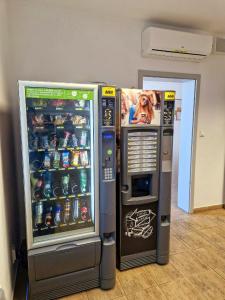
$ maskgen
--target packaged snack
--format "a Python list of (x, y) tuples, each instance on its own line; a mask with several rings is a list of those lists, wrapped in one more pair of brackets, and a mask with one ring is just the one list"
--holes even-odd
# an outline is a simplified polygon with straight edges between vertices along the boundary
[(64, 133), (64, 139), (63, 146), (64, 148), (67, 147), (69, 139), (69, 138), (71, 134), (71, 133), (67, 131), (65, 132)]
[(85, 107), (85, 100), (79, 100), (79, 106), (83, 108)]
[(49, 153), (45, 153), (44, 156), (43, 164), (44, 168), (49, 169), (51, 166), (51, 159)]
[(63, 151), (62, 154), (62, 165), (64, 168), (68, 168), (70, 166), (69, 159), (69, 151)]
[(61, 115), (56, 115), (54, 118), (54, 125), (57, 126), (63, 125), (65, 120), (65, 119), (66, 118)]
[(74, 125), (78, 125), (87, 124), (87, 118), (83, 116), (79, 115), (76, 115), (72, 117), (73, 126)]
[(37, 114), (35, 114), (32, 118), (32, 125), (35, 126), (43, 126), (44, 124), (44, 115), (41, 113)]
[(52, 134), (50, 137), (50, 148), (56, 148), (57, 140), (56, 134)]
[(79, 166), (79, 163), (80, 151), (72, 151), (72, 154), (71, 165), (75, 167)]
[(47, 101), (43, 99), (35, 99), (34, 101), (33, 99), (32, 105), (35, 107), (43, 107), (43, 108), (47, 106)]
[(84, 166), (88, 165), (89, 161), (88, 160), (88, 152), (86, 151), (80, 151), (80, 157), (81, 165)]
[(82, 129), (80, 141), (80, 146), (85, 147), (87, 144), (87, 131), (83, 130)]
[(41, 142), (42, 148), (47, 149), (49, 148), (48, 136), (47, 135), (43, 135), (41, 138)]
[(53, 168), (58, 169), (60, 166), (60, 153), (58, 151), (54, 151), (53, 154)]
[(60, 99), (56, 100), (55, 100), (51, 102), (52, 106), (57, 107), (63, 107), (65, 105), (65, 101)]
[(78, 138), (77, 138), (75, 133), (74, 132), (71, 136), (70, 144), (71, 148), (72, 146), (73, 148), (78, 146)]

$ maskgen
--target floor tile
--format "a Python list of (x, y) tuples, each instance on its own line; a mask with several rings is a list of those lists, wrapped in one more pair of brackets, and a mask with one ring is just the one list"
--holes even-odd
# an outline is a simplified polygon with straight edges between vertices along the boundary
[(136, 292), (132, 294), (128, 294), (127, 297), (128, 300), (145, 300), (143, 299), (150, 300), (166, 300), (166, 298), (162, 291), (157, 285), (153, 285), (152, 287), (147, 289)]
[(162, 265), (154, 264), (146, 266), (146, 272), (148, 275), (148, 277), (153, 278), (156, 283), (159, 284), (167, 283), (171, 281), (175, 280), (180, 277), (183, 277), (183, 275), (176, 269), (172, 263), (170, 263), (166, 265)]
[(198, 287), (197, 289), (191, 282), (184, 278), (182, 278), (177, 280), (166, 284), (160, 285), (160, 287), (168, 300), (194, 300), (202, 300), (204, 299), (198, 291)]

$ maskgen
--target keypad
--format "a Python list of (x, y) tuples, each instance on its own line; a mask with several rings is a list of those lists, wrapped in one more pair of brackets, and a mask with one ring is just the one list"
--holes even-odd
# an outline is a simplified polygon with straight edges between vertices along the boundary
[(112, 180), (113, 178), (113, 169), (111, 168), (105, 168), (104, 171), (104, 180)]

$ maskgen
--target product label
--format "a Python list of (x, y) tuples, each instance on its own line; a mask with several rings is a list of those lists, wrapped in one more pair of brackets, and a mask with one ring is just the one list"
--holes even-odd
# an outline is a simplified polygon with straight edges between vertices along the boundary
[(175, 99), (175, 95), (176, 95), (175, 91), (169, 91), (165, 92), (165, 101), (174, 101)]
[(115, 87), (102, 87), (102, 96), (111, 97), (115, 97), (116, 95), (116, 91)]
[(73, 100), (93, 100), (94, 96), (94, 92), (93, 90), (75, 89), (53, 88), (35, 87), (27, 87), (26, 86), (25, 91), (26, 98), (33, 98), (52, 99)]

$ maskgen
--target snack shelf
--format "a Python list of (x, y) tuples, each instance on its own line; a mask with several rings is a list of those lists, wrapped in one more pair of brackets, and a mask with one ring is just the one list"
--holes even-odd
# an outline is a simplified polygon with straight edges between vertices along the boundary
[(68, 199), (79, 198), (90, 196), (91, 196), (91, 193), (89, 192), (85, 193), (83, 193), (73, 194), (65, 196), (55, 197), (45, 198), (38, 200), (32, 200), (32, 203), (43, 202), (52, 201), (56, 201)]
[(73, 167), (73, 166), (66, 168), (61, 167), (59, 168), (53, 168), (45, 169), (35, 170), (37, 171), (33, 170), (30, 170), (30, 172), (31, 174), (36, 173), (54, 172), (59, 171), (64, 171), (75, 170), (86, 169), (90, 169), (91, 166), (89, 165), (85, 166), (81, 166)]
[(43, 231), (47, 231), (52, 229), (53, 230), (63, 228), (69, 226), (74, 226), (87, 224), (92, 225), (94, 225), (91, 219), (89, 219), (85, 221), (81, 220), (79, 220), (72, 222), (65, 223), (58, 225), (54, 225), (48, 226), (37, 228), (33, 228), (33, 232)]
[(88, 146), (84, 147), (63, 147), (49, 148), (43, 149), (45, 148), (39, 148), (35, 150), (31, 149), (29, 149), (29, 152), (44, 152), (48, 151), (49, 152), (60, 151), (69, 150), (67, 151), (80, 150), (90, 150), (90, 147)]
[(27, 111), (33, 110), (35, 111), (42, 112), (42, 111), (46, 113), (46, 112), (49, 113), (49, 112), (52, 113), (63, 112), (67, 113), (76, 112), (90, 112), (90, 111), (89, 107), (84, 107), (86, 108), (80, 107), (73, 107), (75, 108), (67, 107), (62, 107), (46, 106), (47, 107), (39, 106), (29, 106), (28, 104), (27, 109)]

